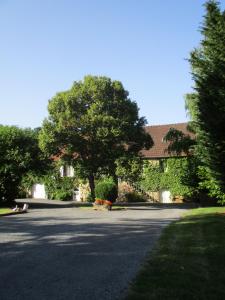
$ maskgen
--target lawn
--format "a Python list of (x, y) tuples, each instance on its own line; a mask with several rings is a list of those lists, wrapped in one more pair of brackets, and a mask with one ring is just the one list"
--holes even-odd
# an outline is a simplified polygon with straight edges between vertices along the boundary
[(0, 215), (3, 214), (12, 212), (12, 209), (8, 208), (0, 208)]
[(210, 208), (203, 208), (190, 210), (183, 218), (178, 221), (174, 222), (165, 229), (161, 237), (157, 246), (142, 268), (136, 279), (132, 284), (126, 300), (159, 299), (174, 299), (202, 299), (206, 300), (219, 299), (225, 299), (225, 208), (214, 207)]

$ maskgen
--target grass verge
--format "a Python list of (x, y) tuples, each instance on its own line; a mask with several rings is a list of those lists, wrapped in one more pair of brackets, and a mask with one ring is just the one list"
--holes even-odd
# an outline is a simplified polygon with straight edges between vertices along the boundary
[(180, 220), (172, 223), (164, 230), (157, 246), (146, 262), (135, 280), (131, 286), (128, 294), (125, 300), (142, 300), (161, 299), (165, 300), (169, 299), (173, 300), (182, 299), (202, 299), (206, 300), (219, 299), (225, 299), (225, 288), (224, 284), (225, 280), (225, 208), (212, 207), (208, 208), (192, 209)]
[(0, 208), (0, 215), (12, 212), (12, 209), (8, 208)]

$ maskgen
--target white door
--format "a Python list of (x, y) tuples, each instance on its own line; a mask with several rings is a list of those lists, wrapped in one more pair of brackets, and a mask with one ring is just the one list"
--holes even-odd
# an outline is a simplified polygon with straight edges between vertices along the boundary
[(74, 190), (73, 196), (73, 200), (78, 201), (80, 202), (81, 200), (80, 194), (80, 190)]
[(169, 190), (162, 190), (160, 193), (160, 202), (163, 203), (170, 203), (172, 202), (171, 198), (171, 194)]
[(46, 196), (45, 188), (44, 184), (34, 184), (32, 188), (32, 198), (41, 199), (47, 199), (47, 194)]

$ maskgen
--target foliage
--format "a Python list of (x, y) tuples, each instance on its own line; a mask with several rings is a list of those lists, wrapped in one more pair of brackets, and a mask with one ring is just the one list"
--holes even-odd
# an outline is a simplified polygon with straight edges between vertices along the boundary
[(202, 181), (201, 185), (209, 190), (210, 195), (214, 195), (223, 202), (225, 190), (225, 99), (225, 12), (220, 12), (219, 4), (215, 1), (208, 1), (206, 4), (206, 13), (201, 30), (202, 37), (200, 47), (191, 52), (190, 61), (192, 69), (192, 74), (195, 84), (193, 93), (186, 96), (186, 105), (192, 120), (191, 124), (193, 129), (196, 133), (197, 139), (197, 144), (195, 148), (195, 152), (201, 162), (200, 172)]
[(43, 182), (45, 185), (46, 191), (49, 199), (64, 200), (72, 200), (74, 188), (76, 187), (76, 179), (69, 177), (61, 177), (57, 174), (52, 175), (51, 173), (51, 175), (47, 175), (42, 178)]
[(96, 185), (95, 191), (96, 195), (97, 198), (105, 200), (108, 200), (112, 202), (116, 202), (115, 201), (117, 197), (117, 186), (114, 181), (110, 178), (106, 179), (102, 179), (104, 180), (98, 182)]
[(72, 200), (73, 192), (73, 190), (68, 191), (60, 190), (56, 190), (54, 194), (54, 199), (65, 201)]
[(92, 203), (96, 200), (94, 198), (93, 200), (91, 193), (88, 193), (88, 195), (86, 199), (87, 202)]
[(169, 142), (169, 145), (167, 150), (169, 154), (173, 154), (180, 155), (184, 152), (187, 156), (188, 155), (192, 154), (193, 150), (193, 146), (195, 145), (195, 140), (189, 135), (184, 134), (183, 132), (174, 128), (170, 128), (170, 129), (165, 136), (164, 139), (165, 142)]
[(37, 175), (35, 171), (29, 171), (23, 175), (19, 186), (19, 196), (22, 197), (30, 197), (31, 195), (31, 190), (32, 186), (36, 183), (43, 183), (43, 177), (42, 179), (43, 174), (41, 175)]
[(129, 181), (121, 181), (120, 183), (119, 181), (118, 187), (121, 194), (126, 194), (126, 193), (135, 191), (135, 187), (133, 183), (132, 185)]
[(198, 164), (194, 157), (186, 157), (182, 158), (171, 158), (163, 160), (161, 165), (156, 163), (152, 163), (147, 161), (144, 166), (142, 177), (139, 184), (143, 190), (147, 192), (152, 191), (150, 192), (158, 191), (164, 189), (169, 189), (173, 196), (193, 196), (197, 192), (198, 184), (197, 170)]
[(78, 184), (78, 180), (77, 177), (73, 178), (69, 177), (61, 177), (59, 173), (59, 169), (58, 166), (53, 167), (48, 173), (39, 175), (33, 172), (29, 172), (24, 175), (21, 182), (20, 187), (20, 194), (24, 193), (24, 197), (30, 196), (30, 194), (33, 184), (37, 183), (45, 185), (45, 189), (48, 197), (48, 199), (65, 200), (71, 200), (73, 196), (73, 192), (75, 188)]
[(127, 155), (127, 156), (120, 157), (120, 158), (116, 160), (116, 175), (122, 179), (122, 180), (132, 182), (136, 182), (139, 178), (142, 171), (143, 165), (143, 159), (140, 157), (131, 155)]
[(167, 184), (170, 188), (172, 195), (177, 196), (177, 195), (184, 196), (192, 196), (197, 192), (198, 188), (198, 180), (199, 180), (197, 175), (198, 161), (193, 157), (187, 157), (185, 158), (171, 158), (166, 161), (166, 164), (167, 172), (164, 173), (163, 179)]
[(22, 178), (28, 171), (32, 171), (38, 173), (44, 172), (50, 165), (49, 160), (45, 158), (43, 154), (40, 150), (38, 146), (38, 131), (30, 129), (21, 129), (15, 126), (6, 126), (0, 125), (0, 203), (6, 201), (11, 201), (18, 197), (20, 190), (20, 185)]
[(200, 179), (199, 186), (200, 190), (204, 191), (208, 191), (209, 196), (215, 199), (215, 198), (218, 199), (218, 203), (222, 203), (221, 204), (225, 203), (225, 195), (221, 190), (220, 185), (219, 187), (218, 183), (210, 173), (210, 169), (204, 166), (199, 166), (198, 169), (198, 175)]
[(140, 183), (141, 188), (146, 191), (159, 191), (161, 187), (161, 177), (163, 173), (161, 168), (159, 164), (155, 164), (151, 162), (147, 161), (145, 161), (141, 178)]
[(106, 77), (86, 76), (83, 81), (75, 82), (70, 90), (56, 94), (49, 102), (48, 108), (49, 116), (44, 122), (40, 135), (40, 145), (43, 151), (49, 155), (56, 155), (62, 158), (66, 157), (72, 161), (73, 166), (78, 167), (84, 177), (88, 178), (93, 200), (95, 197), (95, 178), (97, 173), (101, 172), (115, 177), (116, 167), (115, 160), (129, 153), (137, 154), (141, 149), (150, 147), (153, 143), (151, 138), (144, 130), (144, 126), (146, 122), (145, 118), (138, 116), (138, 108), (136, 102), (130, 100), (128, 93), (124, 88), (121, 82), (112, 80)]
[(128, 192), (130, 193), (126, 193), (125, 196), (126, 201), (130, 203), (140, 202), (144, 202), (146, 201), (143, 197), (143, 196), (136, 192)]

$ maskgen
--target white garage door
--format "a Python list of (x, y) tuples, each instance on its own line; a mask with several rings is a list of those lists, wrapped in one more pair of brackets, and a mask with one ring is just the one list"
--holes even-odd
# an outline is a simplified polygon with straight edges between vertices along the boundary
[(171, 194), (169, 190), (162, 190), (160, 193), (160, 202), (163, 203), (170, 203), (172, 202), (171, 198)]
[(34, 184), (32, 188), (32, 197), (38, 199), (47, 199), (47, 194), (46, 196), (45, 188), (44, 184)]

